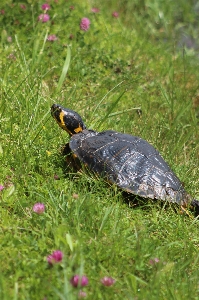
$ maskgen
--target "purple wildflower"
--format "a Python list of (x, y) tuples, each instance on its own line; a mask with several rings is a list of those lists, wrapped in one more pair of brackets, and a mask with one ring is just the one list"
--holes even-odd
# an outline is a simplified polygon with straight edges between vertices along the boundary
[(12, 41), (12, 37), (10, 36), (9, 37), (8, 35), (7, 40), (10, 44)]
[(7, 58), (12, 60), (15, 61), (16, 59), (16, 55), (15, 57), (14, 53), (10, 53), (7, 57)]
[(78, 296), (78, 298), (83, 298), (87, 296), (86, 292), (85, 292), (81, 290), (80, 289)]
[[(54, 176), (54, 180), (59, 180), (60, 179), (58, 175), (56, 173)], [(49, 39), (48, 38), (48, 40), (49, 40)]]
[(82, 287), (88, 285), (88, 279), (84, 274), (81, 278), (79, 275), (75, 275), (71, 278), (70, 282), (73, 286), (74, 287), (78, 287), (78, 285)]
[(100, 9), (98, 8), (93, 8), (90, 10), (94, 13), (99, 13), (100, 11)]
[[(47, 38), (48, 41), (52, 41), (52, 42), (57, 40), (58, 39), (56, 35), (52, 34), (53, 35), (49, 35)], [(56, 175), (57, 176), (56, 174), (54, 177), (54, 179)]]
[(47, 261), (50, 265), (54, 265), (53, 264), (61, 262), (63, 258), (63, 254), (62, 251), (58, 250), (55, 250), (52, 254), (47, 256)]
[(23, 10), (26, 10), (26, 6), (24, 4), (20, 4), (20, 8)]
[(117, 12), (113, 12), (112, 15), (114, 18), (118, 18), (119, 17), (119, 13)]
[(4, 188), (4, 186), (2, 185), (0, 185), (0, 190), (1, 192)]
[(71, 39), (71, 41), (74, 37), (74, 35), (72, 34), (70, 34), (69, 39)]
[(105, 286), (110, 286), (114, 284), (115, 282), (115, 281), (112, 277), (108, 277), (106, 276), (101, 279), (101, 283)]
[(84, 31), (88, 31), (88, 30), (90, 26), (90, 20), (87, 18), (82, 18), (80, 24), (80, 29)]
[(0, 10), (0, 14), (4, 15), (5, 14), (5, 10), (1, 9), (3, 10)]
[(74, 6), (70, 6), (70, 10), (74, 10), (76, 8)]
[(79, 197), (80, 196), (76, 193), (73, 193), (72, 197), (75, 199), (78, 199)]
[(159, 263), (160, 260), (157, 258), (152, 258), (154, 259), (150, 259), (149, 262), (150, 265), (154, 265), (158, 263)]
[(42, 4), (41, 8), (43, 9), (41, 10), (47, 11), (51, 8), (49, 4), (45, 3), (46, 4)]
[(47, 14), (40, 14), (38, 18), (38, 21), (42, 21), (42, 23), (48, 22), (50, 20), (50, 16)]
[(34, 203), (33, 210), (34, 212), (38, 214), (40, 214), (44, 213), (45, 209), (45, 205), (42, 203), (36, 203), (35, 205)]

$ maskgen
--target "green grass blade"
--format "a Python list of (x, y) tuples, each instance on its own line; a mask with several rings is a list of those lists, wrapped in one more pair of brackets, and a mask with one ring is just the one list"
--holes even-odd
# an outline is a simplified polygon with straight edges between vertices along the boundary
[(124, 91), (123, 91), (115, 101), (111, 104), (109, 109), (108, 110), (106, 114), (101, 120), (98, 126), (99, 126), (100, 129), (100, 126), (104, 123), (111, 113), (116, 106), (123, 96), (125, 94), (126, 90)]
[(64, 81), (69, 68), (71, 57), (71, 50), (69, 45), (67, 49), (67, 54), (63, 67), (61, 75), (59, 79), (58, 84), (56, 89), (56, 93), (59, 93), (63, 84)]
[(102, 231), (109, 216), (113, 211), (114, 207), (113, 209), (114, 205), (111, 206), (106, 209), (106, 210), (100, 226), (99, 231), (100, 233)]
[[(15, 35), (15, 39), (19, 52), (21, 57), (21, 61), (24, 63), (22, 65), (21, 63), (19, 64), (22, 70), (23, 71), (25, 72), (26, 71), (28, 75), (30, 71), (29, 69), (27, 60), (24, 52), (21, 47), (19, 42), (18, 37), (19, 36)], [(24, 67), (25, 65), (25, 69)]]
[(111, 112), (108, 116), (108, 118), (117, 116), (123, 114), (127, 112), (130, 112), (134, 110), (141, 110), (141, 107), (136, 107), (128, 109), (127, 109), (120, 111), (112, 113)]
[(119, 83), (106, 93), (100, 101), (95, 108), (93, 112), (93, 116), (95, 113), (98, 109), (101, 104), (108, 95), (123, 83), (125, 81), (122, 81)]

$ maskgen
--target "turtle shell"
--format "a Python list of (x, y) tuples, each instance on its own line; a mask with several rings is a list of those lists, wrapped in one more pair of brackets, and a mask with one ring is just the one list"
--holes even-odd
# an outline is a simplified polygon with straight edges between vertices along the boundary
[(82, 132), (72, 136), (69, 145), (71, 150), (79, 159), (83, 163), (92, 171), (103, 177), (110, 182), (115, 184), (126, 191), (142, 197), (169, 201), (184, 205), (190, 201), (190, 197), (184, 189), (180, 181), (167, 164), (156, 149), (146, 141), (139, 137), (120, 133), (113, 131), (96, 132), (91, 130), (83, 130)]

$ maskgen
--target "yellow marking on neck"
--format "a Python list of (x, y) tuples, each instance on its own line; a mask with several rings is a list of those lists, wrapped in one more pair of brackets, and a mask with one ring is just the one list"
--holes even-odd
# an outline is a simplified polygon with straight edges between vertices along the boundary
[(66, 127), (63, 119), (64, 117), (64, 113), (61, 111), (59, 115), (60, 121), (61, 121), (60, 124), (61, 127), (66, 130)]
[(79, 127), (74, 129), (75, 132), (78, 133), (83, 131), (81, 130), (83, 130), (81, 126), (79, 124)]
[(64, 112), (61, 111), (59, 117), (60, 118), (60, 122), (58, 121), (57, 121), (60, 127), (65, 130), (71, 135), (73, 134), (68, 130), (68, 129), (65, 124), (64, 119), (64, 114), (65, 116)]

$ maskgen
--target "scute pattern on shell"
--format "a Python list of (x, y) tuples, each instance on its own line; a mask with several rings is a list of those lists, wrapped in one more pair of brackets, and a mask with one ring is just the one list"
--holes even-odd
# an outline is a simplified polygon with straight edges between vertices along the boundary
[(146, 141), (138, 137), (126, 134), (119, 133), (111, 130), (98, 133), (90, 130), (84, 130), (80, 133), (72, 136), (69, 144), (72, 152), (76, 154), (80, 161), (87, 165), (90, 170), (105, 178), (112, 183), (114, 183), (123, 189), (131, 193), (144, 197), (154, 199), (165, 200), (183, 205), (190, 202), (190, 197), (184, 189), (180, 181), (167, 164), (156, 149)]

